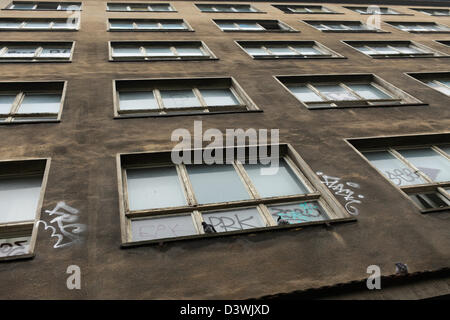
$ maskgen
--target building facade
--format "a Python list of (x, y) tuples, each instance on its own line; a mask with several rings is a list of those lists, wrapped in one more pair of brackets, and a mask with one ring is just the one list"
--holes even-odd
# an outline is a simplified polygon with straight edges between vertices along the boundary
[[(450, 295), (450, 108), (450, 20), (448, 3), (440, 1), (383, 1), (375, 5), (360, 1), (307, 2), (287, 1), (22, 1), (0, 0), (0, 164), (0, 299), (241, 299), (271, 297), (418, 299)], [(366, 280), (377, 267), (381, 274), (381, 289), (368, 290)], [(174, 150), (182, 139), (185, 146), (184, 161), (174, 161)], [(70, 287), (70, 275), (79, 271), (81, 282)], [(222, 159), (230, 153), (227, 163), (208, 165), (207, 159)], [(248, 140), (233, 139), (239, 128)], [(202, 222), (216, 229), (211, 234)], [(264, 173), (277, 163), (275, 172)]]

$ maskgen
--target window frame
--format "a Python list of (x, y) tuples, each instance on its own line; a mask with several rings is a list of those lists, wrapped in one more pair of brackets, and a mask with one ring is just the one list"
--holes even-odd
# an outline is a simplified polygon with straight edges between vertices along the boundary
[[(60, 123), (64, 106), (67, 87), (67, 81), (26, 81), (20, 82), (0, 81), (0, 89), (3, 83), (14, 88), (14, 85), (21, 87), (20, 90), (8, 90), (0, 91), (0, 96), (8, 93), (12, 95), (15, 93), (16, 97), (10, 110), (9, 115), (4, 121), (0, 121), (0, 125), (14, 125), (23, 124), (46, 123)], [(19, 118), (15, 116), (26, 93), (27, 92), (34, 94), (60, 94), (61, 96), (59, 112), (56, 115), (55, 119), (44, 119), (17, 121), (12, 120), (17, 118), (22, 119), (31, 118), (31, 119), (39, 117), (43, 118), (55, 115), (54, 113), (35, 113), (19, 114)], [(49, 86), (62, 86), (61, 92), (56, 89), (41, 89), (42, 85), (46, 85)]]
[[(378, 59), (405, 58), (446, 58), (450, 57), (450, 55), (444, 53), (421, 44), (411, 40), (373, 40), (369, 41), (351, 40), (341, 40), (341, 42), (345, 44), (360, 53), (371, 58)], [(410, 53), (388, 54), (369, 54), (361, 51), (353, 45), (362, 45), (369, 49), (368, 45), (383, 45), (385, 44), (392, 49), (397, 51), (399, 50), (392, 46), (393, 44), (404, 45), (408, 47), (412, 46), (422, 50), (426, 50), (430, 52), (418, 53)]]
[[(251, 4), (230, 3), (193, 3), (194, 5), (200, 12), (205, 13), (224, 13), (239, 14), (239, 13), (243, 14), (262, 13), (267, 13), (263, 11), (262, 11), (256, 7)], [(252, 11), (244, 11), (246, 12), (239, 11), (235, 11), (231, 12), (227, 11), (204, 11), (197, 5), (209, 5), (213, 7), (214, 9), (214, 6), (227, 6), (231, 7), (232, 10), (234, 5), (235, 6), (247, 6), (252, 9), (254, 10)]]
[[(424, 81), (435, 81), (439, 82), (439, 76), (442, 75), (441, 77), (450, 79), (450, 71), (448, 72), (413, 72), (403, 73), (408, 76), (431, 89), (434, 91), (447, 97), (450, 97), (450, 95), (447, 95), (444, 93), (431, 86), (427, 83)], [(448, 87), (450, 88), (449, 86), (442, 83), (443, 87)]]
[(5, 261), (34, 258), (35, 254), (35, 248), (39, 224), (37, 223), (40, 219), (42, 209), (46, 190), (51, 162), (51, 158), (19, 158), (21, 159), (4, 160), (0, 160), (0, 170), (3, 171), (3, 166), (13, 168), (15, 173), (0, 173), (0, 177), (9, 177), (13, 178), (17, 177), (42, 176), (41, 188), (37, 207), (36, 208), (35, 216), (33, 220), (5, 223), (0, 224), (0, 239), (8, 239), (20, 237), (30, 237), (29, 248), (28, 252), (24, 254), (10, 256), (0, 257), (0, 262)]
[[(70, 11), (83, 11), (83, 4), (82, 2), (70, 1), (65, 2), (65, 1), (56, 2), (44, 1), (11, 1), (6, 7), (1, 10), (25, 11), (63, 11), (61, 12)], [(21, 3), (34, 4), (34, 8), (32, 9), (15, 9), (10, 7), (17, 3)], [(56, 9), (37, 9), (37, 5), (40, 4), (52, 4), (54, 3), (58, 3), (58, 8)], [(62, 6), (60, 5), (78, 5), (80, 9), (76, 10), (66, 10), (58, 9)]]
[[(337, 33), (391, 33), (382, 29), (378, 29), (374, 28), (374, 29), (367, 28), (368, 25), (359, 20), (298, 20), (317, 30), (322, 32)], [(345, 28), (345, 30), (339, 29), (328, 29), (329, 28), (325, 23), (335, 24), (339, 24)], [(350, 24), (359, 23), (359, 25), (363, 26), (368, 29), (352, 29), (345, 25)], [(317, 28), (314, 24), (320, 24), (327, 28), (325, 30)]]
[[(190, 25), (185, 19), (171, 19), (163, 18), (165, 19), (149, 18), (128, 18), (130, 19), (122, 18), (108, 18), (106, 22), (107, 26), (107, 31), (110, 32), (194, 32), (194, 29)], [(131, 29), (117, 29), (111, 28), (111, 20), (120, 21), (124, 21), (131, 22), (134, 27)], [(145, 29), (137, 27), (137, 22), (151, 22), (156, 23), (161, 26), (157, 29)], [(168, 29), (162, 28), (162, 23), (169, 23), (174, 22), (185, 24), (186, 28), (180, 29)]]
[[(205, 78), (161, 78), (139, 79), (113, 79), (113, 95), (114, 119), (120, 119), (146, 117), (157, 117), (210, 115), (228, 113), (262, 112), (240, 85), (233, 77), (209, 77)], [(137, 92), (142, 91), (147, 92), (151, 90), (158, 105), (158, 109), (150, 110), (146, 109), (124, 110), (121, 111), (119, 107), (120, 102), (119, 95), (119, 91), (123, 91)], [(161, 88), (163, 90), (193, 90), (194, 94), (203, 106), (198, 107), (170, 108), (168, 113), (162, 106), (164, 106), (160, 93)], [(198, 88), (203, 89), (218, 89), (229, 88), (240, 104), (231, 106), (208, 106), (201, 96)], [(124, 86), (126, 90), (118, 90), (118, 82)]]
[[(446, 34), (450, 33), (450, 27), (441, 23), (439, 23), (428, 21), (397, 21), (384, 21), (384, 24), (385, 23), (392, 27), (396, 29), (404, 32), (422, 34), (420, 33), (429, 34), (434, 34), (432, 33), (441, 34)], [(404, 30), (398, 26), (396, 25), (398, 24), (403, 24), (407, 25), (412, 24), (426, 24), (431, 24), (437, 26), (443, 27), (449, 29), (447, 30), (439, 30), (441, 31), (435, 30)]]
[[(330, 49), (317, 41), (311, 40), (270, 40), (266, 41), (262, 40), (234, 40), (237, 46), (253, 59), (257, 60), (280, 59), (333, 59), (338, 58), (345, 59), (347, 58), (338, 53)], [(247, 52), (243, 46), (247, 44), (252, 45), (261, 45), (266, 52), (268, 50), (263, 46), (266, 44), (285, 45), (289, 46), (293, 44), (305, 45), (309, 45), (313, 48), (317, 47), (319, 52), (327, 52), (330, 54), (316, 55), (260, 55), (254, 56)]]
[[(7, 63), (17, 62), (22, 63), (27, 62), (40, 63), (51, 62), (68, 63), (72, 62), (75, 48), (76, 41), (45, 41), (40, 42), (30, 41), (0, 41), (0, 59), (0, 63), (9, 62)], [(34, 57), (2, 57), (1, 55), (8, 49), (8, 45), (17, 46), (31, 46), (36, 45), (37, 47)], [(67, 45), (70, 49), (70, 53), (69, 58), (61, 57), (63, 58), (53, 57), (48, 58), (36, 56), (39, 52), (39, 55), (46, 46), (51, 46), (53, 45)]]
[[(368, 6), (345, 6), (343, 7), (354, 12), (358, 13), (362, 15), (371, 15), (374, 13), (367, 13)], [(383, 15), (402, 16), (413, 16), (413, 14), (405, 13), (399, 11), (390, 7), (380, 7), (380, 9), (388, 9), (393, 11), (397, 13), (381, 13), (380, 11), (379, 15)], [(359, 9), (365, 9), (366, 12), (362, 12), (356, 11)]]
[[(215, 25), (223, 32), (236, 32), (263, 33), (299, 33), (299, 31), (293, 28), (289, 25), (277, 19), (266, 20), (258, 19), (211, 19), (214, 25)], [(240, 29), (239, 25), (237, 30), (233, 29), (233, 30), (227, 29), (229, 30), (223, 30), (217, 22), (231, 23), (235, 24), (235, 26), (239, 23), (254, 23), (262, 27), (264, 30), (250, 30)], [(276, 22), (280, 29), (274, 30), (270, 29), (268, 30), (260, 23), (272, 23)]]
[[(150, 2), (134, 2), (130, 3), (126, 2), (106, 2), (106, 11), (109, 12), (129, 12), (138, 13), (136, 12), (156, 13), (160, 12), (163, 13), (178, 12), (174, 6), (169, 2), (154, 2), (156, 3)], [(148, 11), (140, 10), (128, 10), (128, 8), (133, 5), (147, 5), (148, 9), (152, 5), (168, 5), (172, 10), (159, 11), (153, 10), (146, 10)], [(127, 10), (110, 10), (108, 6), (108, 4), (116, 4), (125, 5), (127, 6)]]
[[(428, 16), (439, 17), (449, 17), (450, 15), (450, 9), (449, 8), (437, 7), (438, 8), (434, 7), (436, 8), (409, 8), (412, 10), (419, 12)], [(447, 10), (447, 11), (449, 14), (445, 15), (433, 14), (427, 12), (424, 10)]]
[[(329, 109), (364, 108), (416, 106), (423, 106), (427, 105), (418, 99), (393, 85), (374, 74), (309, 74), (305, 75), (277, 75), (273, 76), (286, 91), (305, 107), (312, 110)], [(392, 99), (372, 99), (350, 100), (330, 100), (314, 88), (314, 84), (319, 85), (339, 85), (348, 91), (355, 95), (354, 90), (349, 88), (346, 84), (370, 84), (383, 93), (394, 98)], [(305, 85), (311, 90), (324, 100), (315, 102), (305, 102), (298, 99), (295, 95), (287, 86), (295, 84)], [(331, 103), (336, 106), (321, 106), (315, 107), (308, 104), (316, 105)], [(385, 100), (387, 104), (380, 104), (376, 102), (384, 102)], [(357, 92), (355, 97), (361, 97)], [(388, 102), (399, 102), (398, 104)], [(295, 81), (297, 79), (303, 81)], [(312, 86), (307, 85), (312, 84)]]
[[(426, 143), (418, 145), (416, 144), (400, 144), (396, 143), (392, 144), (387, 144), (383, 148), (382, 146), (370, 147), (370, 140), (378, 139), (375, 137), (371, 138), (345, 139), (345, 140), (357, 153), (361, 157), (386, 180), (393, 186), (400, 191), (403, 196), (413, 203), (416, 208), (423, 214), (432, 213), (430, 212), (450, 211), (450, 206), (438, 208), (423, 209), (414, 201), (410, 197), (410, 195), (430, 192), (434, 192), (438, 193), (450, 201), (450, 192), (446, 191), (445, 189), (450, 187), (450, 180), (445, 182), (435, 182), (432, 180), (407, 159), (397, 151), (429, 148), (450, 161), (450, 155), (441, 150), (438, 146), (450, 146), (448, 143)], [(425, 183), (412, 185), (398, 186), (373, 164), (367, 159), (363, 153), (372, 152), (379, 152), (381, 151), (386, 151), (412, 171), (425, 181)], [(358, 148), (352, 142), (352, 140), (363, 140), (364, 145)]]
[[(341, 12), (337, 12), (325, 6), (321, 5), (313, 5), (315, 4), (310, 5), (306, 5), (292, 4), (293, 5), (285, 4), (271, 4), (271, 6), (281, 11), (286, 14), (345, 14)], [(300, 12), (292, 11), (290, 7), (304, 8), (306, 11), (311, 10), (307, 8), (319, 8), (323, 9), (324, 8), (329, 11), (313, 12), (315, 11), (309, 12)]]
[[(15, 28), (4, 28), (0, 27), (0, 31), (24, 32), (35, 32), (33, 31), (41, 32), (45, 31), (52, 32), (75, 32), (80, 30), (81, 21), (81, 17), (76, 18), (77, 23), (75, 28), (53, 28), (55, 23), (64, 22), (68, 19), (58, 18), (24, 18), (16, 17), (18, 18), (4, 17), (0, 17), (0, 21), (16, 21), (20, 22), (19, 27)], [(49, 28), (24, 28), (24, 25), (30, 21), (33, 22), (49, 22)]]
[[(200, 61), (207, 60), (219, 60), (203, 41), (178, 40), (170, 41), (160, 40), (148, 41), (108, 41), (109, 62), (117, 62), (134, 61), (138, 62), (161, 61), (182, 61), (189, 60), (194, 61), (198, 60)], [(139, 46), (141, 53), (145, 46), (154, 45), (168, 46), (174, 55), (173, 56), (157, 57), (146, 56), (138, 57), (133, 56), (127, 57), (113, 57), (113, 49), (115, 44), (122, 45), (131, 45), (135, 44)], [(185, 46), (191, 44), (199, 47), (200, 49), (205, 55), (201, 56), (182, 56), (177, 53), (176, 48)]]
[[(311, 225), (326, 225), (343, 222), (356, 221), (355, 217), (349, 215), (328, 189), (324, 186), (316, 175), (290, 144), (280, 144), (281, 153), (279, 158), (284, 158), (293, 173), (304, 185), (308, 189), (308, 193), (284, 196), (268, 197), (259, 197), (257, 191), (243, 167), (242, 163), (236, 158), (232, 165), (249, 193), (249, 199), (236, 201), (202, 204), (197, 204), (192, 186), (184, 164), (174, 164), (170, 162), (170, 150), (142, 153), (128, 153), (124, 154), (118, 153), (116, 158), (121, 228), (122, 247), (169, 242), (182, 240), (212, 237), (219, 237), (246, 234), (272, 230), (301, 228)], [(187, 204), (184, 206), (134, 211), (129, 211), (127, 205), (128, 193), (126, 177), (126, 170), (132, 168), (166, 167), (164, 166), (175, 166), (180, 180), (180, 186), (184, 190)], [(149, 240), (133, 241), (131, 230), (131, 221), (135, 218), (148, 218), (167, 217), (184, 214), (192, 216), (197, 234), (172, 238), (165, 238)], [(206, 234), (201, 226), (202, 218), (202, 213), (208, 213), (223, 210), (230, 211), (254, 207), (258, 211), (266, 225), (262, 227), (210, 234)], [(288, 225), (278, 225), (271, 216), (267, 206), (274, 204), (292, 204), (300, 202), (314, 202), (318, 203), (322, 208), (328, 219)], [(238, 148), (249, 148), (245, 147), (234, 147), (235, 155)], [(222, 148), (225, 154), (227, 147)], [(264, 146), (258, 144), (258, 148)], [(206, 151), (209, 148), (201, 148)]]

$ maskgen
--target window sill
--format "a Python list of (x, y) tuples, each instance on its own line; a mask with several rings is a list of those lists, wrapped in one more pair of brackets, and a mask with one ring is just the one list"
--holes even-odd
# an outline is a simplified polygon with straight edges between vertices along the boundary
[(222, 30), (221, 28), (221, 31), (225, 32), (229, 32), (234, 33), (232, 32), (241, 33), (249, 32), (252, 33), (300, 33), (300, 31), (294, 30), (253, 30), (255, 31), (249, 30)]
[(130, 248), (144, 245), (159, 244), (163, 243), (187, 240), (203, 239), (208, 238), (215, 238), (232, 236), (241, 235), (248, 235), (263, 232), (267, 232), (272, 231), (272, 232), (285, 230), (288, 229), (295, 231), (300, 230), (306, 227), (319, 226), (325, 226), (333, 224), (338, 224), (342, 223), (355, 222), (358, 220), (353, 217), (346, 217), (348, 218), (343, 218), (319, 221), (301, 223), (297, 224), (284, 225), (276, 226), (264, 227), (242, 230), (226, 232), (221, 232), (209, 234), (200, 234), (188, 236), (173, 238), (168, 238), (153, 240), (149, 240), (133, 242), (126, 242), (121, 244), (121, 248)]
[(338, 12), (289, 12), (282, 11), (286, 14), (298, 14), (313, 15), (317, 15), (324, 14), (329, 15), (337, 14), (341, 15), (346, 13)]
[(25, 254), (9, 256), (0, 257), (0, 263), (2, 262), (6, 262), (20, 260), (27, 260), (32, 259), (36, 256), (35, 255), (34, 253), (27, 253), (29, 254)]
[(450, 55), (416, 55), (413, 54), (409, 55), (366, 55), (368, 56), (375, 59), (393, 59), (412, 58), (449, 58), (450, 56)]
[(390, 33), (392, 32), (377, 30), (323, 30), (317, 29), (317, 30), (328, 33)]
[(304, 104), (308, 109), (317, 110), (326, 109), (324, 110), (331, 109), (339, 109), (360, 108), (377, 108), (394, 107), (398, 107), (419, 106), (428, 106), (428, 104), (426, 103), (415, 103), (395, 104), (389, 104), (387, 103), (385, 104), (370, 105), (364, 104), (359, 105), (339, 106), (334, 107), (330, 106), (324, 107), (319, 107), (309, 106), (305, 104)]
[(287, 56), (252, 56), (253, 59), (258, 60), (275, 60), (294, 59), (347, 59), (347, 57), (341, 56), (321, 55), (302, 56), (300, 55), (291, 55)]
[(450, 212), (450, 207), (441, 207), (443, 208), (438, 208), (424, 209), (420, 209), (420, 211), (422, 214), (426, 214), (438, 212)]
[(62, 121), (57, 119), (55, 120), (42, 120), (20, 121), (4, 122), (0, 122), (0, 125), (15, 125), (28, 124), (32, 124), (49, 123), (59, 123)]
[(168, 13), (176, 13), (179, 12), (175, 10), (157, 11), (137, 11), (119, 10), (108, 10), (107, 8), (106, 12), (117, 12), (124, 13), (122, 12), (135, 13)]
[(106, 31), (111, 32), (193, 32), (196, 30), (184, 29), (109, 29)]
[[(405, 31), (410, 33), (425, 34), (450, 34), (450, 31)], [(405, 30), (400, 30), (403, 31)]]
[(73, 61), (68, 59), (67, 60), (59, 59), (16, 59), (0, 58), (0, 63), (70, 63)]
[(223, 110), (225, 111), (207, 112), (198, 111), (192, 112), (176, 112), (165, 114), (158, 114), (154, 113), (152, 114), (148, 113), (142, 114), (130, 114), (118, 115), (114, 116), (114, 119), (122, 119), (145, 118), (154, 118), (163, 117), (186, 116), (197, 116), (201, 115), (201, 116), (225, 114), (248, 113), (262, 113), (264, 110), (233, 110), (227, 111)]
[(75, 32), (79, 31), (79, 28), (75, 29), (56, 29), (40, 28), (24, 29), (4, 28), (0, 28), (0, 33), (1, 31), (18, 32)]

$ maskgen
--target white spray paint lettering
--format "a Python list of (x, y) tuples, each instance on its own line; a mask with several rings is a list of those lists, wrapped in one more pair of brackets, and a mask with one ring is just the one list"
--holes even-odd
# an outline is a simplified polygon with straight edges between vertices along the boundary
[[(322, 177), (321, 182), (327, 186), (330, 190), (334, 191), (334, 195), (341, 196), (346, 201), (345, 208), (348, 213), (352, 215), (359, 215), (359, 210), (353, 204), (361, 204), (362, 202), (361, 200), (355, 199), (354, 194), (355, 196), (355, 191), (350, 188), (356, 189), (360, 188), (359, 184), (352, 182), (339, 183), (341, 178), (329, 176), (326, 175), (321, 172), (316, 172), (317, 175)], [(356, 196), (360, 199), (364, 199), (364, 195), (359, 194)]]
[(44, 226), (46, 231), (48, 229), (52, 230), (51, 237), (55, 237), (58, 239), (56, 245), (55, 243), (54, 248), (60, 248), (69, 246), (75, 243), (78, 243), (82, 241), (80, 234), (86, 230), (86, 225), (78, 223), (74, 223), (79, 220), (79, 210), (69, 206), (64, 202), (59, 202), (52, 211), (48, 210), (44, 211), (50, 216), (56, 215), (58, 216), (50, 221), (50, 224), (56, 223), (56, 228), (52, 225), (48, 225), (45, 221), (41, 220), (37, 221), (38, 226), (41, 222)]

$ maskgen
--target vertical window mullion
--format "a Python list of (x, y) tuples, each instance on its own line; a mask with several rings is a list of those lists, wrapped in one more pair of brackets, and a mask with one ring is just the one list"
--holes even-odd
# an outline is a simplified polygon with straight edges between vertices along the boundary
[(187, 201), (190, 206), (194, 206), (198, 205), (198, 201), (196, 199), (193, 187), (190, 181), (188, 172), (187, 171), (186, 166), (183, 164), (177, 164), (176, 167), (180, 180), (182, 184), (185, 195), (187, 197)]
[(134, 21), (132, 22), (133, 28), (134, 29), (138, 29), (137, 23)]
[(425, 180), (428, 183), (434, 183), (430, 178), (423, 173), (415, 166), (398, 152), (398, 151), (392, 148), (390, 148), (386, 150), (391, 153), (393, 155), (398, 159), (403, 162), (406, 166), (413, 169), (415, 173)]
[(438, 147), (436, 146), (432, 146), (431, 149), (433, 150), (444, 157), (445, 158), (450, 161), (450, 156), (445, 152)]
[(169, 48), (171, 52), (172, 52), (174, 56), (179, 57), (180, 57), (177, 51), (175, 46), (170, 46)]
[(38, 47), (35, 51), (35, 53), (34, 57), (37, 58), (40, 56), (43, 50), (43, 47), (42, 46)]
[(311, 84), (309, 83), (306, 84), (307, 88), (308, 88), (315, 93), (320, 97), (324, 100), (322, 101), (331, 101), (317, 89)]
[(164, 105), (160, 92), (160, 90), (155, 88), (154, 90), (153, 88), (153, 92), (155, 99), (156, 99), (160, 110), (163, 111), (165, 110)]
[(272, 216), (269, 210), (266, 205), (262, 204), (261, 204), (257, 206), (257, 209), (261, 214), (269, 227), (273, 226), (277, 226), (278, 224)]
[(266, 46), (262, 45), (261, 48), (266, 52), (267, 52), (268, 55), (273, 55), (273, 54)]
[(194, 223), (195, 229), (197, 230), (198, 234), (205, 234), (202, 224), (203, 220), (201, 213), (197, 210), (194, 210), (191, 215)]
[(205, 110), (205, 112), (209, 112), (208, 106), (206, 102), (203, 98), (203, 97), (200, 92), (198, 88), (193, 88), (192, 90), (194, 94), (200, 102), (203, 108), (204, 106)]
[(5, 47), (1, 48), (0, 51), (0, 56), (1, 56), (7, 52), (8, 48), (6, 45)]
[(25, 93), (23, 92), (19, 92), (16, 97), (10, 110), (11, 117), (12, 116), (16, 115), (15, 114), (18, 110), (22, 102), (25, 95)]
[(359, 98), (359, 100), (366, 100), (366, 99), (359, 95), (357, 92), (350, 88), (346, 85), (344, 84), (346, 83), (340, 83), (339, 86), (350, 92)]
[(243, 181), (246, 188), (249, 192), (251, 195), (253, 199), (261, 199), (261, 197), (258, 193), (256, 188), (252, 182), (240, 160), (236, 160), (232, 163), (235, 169), (242, 181)]
[(287, 48), (296, 53), (299, 55), (304, 55), (300, 53), (300, 52), (289, 45), (287, 45)]

